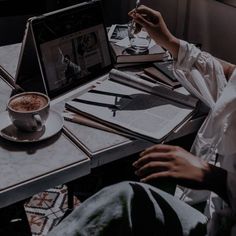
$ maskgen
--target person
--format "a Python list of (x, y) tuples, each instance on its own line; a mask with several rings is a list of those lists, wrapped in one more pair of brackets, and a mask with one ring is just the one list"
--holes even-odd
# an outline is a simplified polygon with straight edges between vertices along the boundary
[(81, 76), (81, 69), (80, 65), (78, 65), (73, 62), (72, 63), (71, 56), (68, 54), (64, 54), (61, 49), (60, 47), (58, 48), (60, 64), (64, 65), (63, 66), (63, 75), (64, 75), (62, 79), (64, 84), (68, 84), (69, 83), (73, 80), (75, 79), (79, 79)]
[(66, 67), (64, 71), (65, 79), (66, 79), (66, 83), (70, 83), (73, 79), (78, 78), (80, 77), (81, 73), (81, 67), (78, 65), (72, 62), (70, 56), (67, 54), (61, 57), (64, 59), (62, 59), (62, 63), (66, 65)]
[[(139, 159), (132, 164), (136, 169), (135, 173), (140, 177), (140, 182), (126, 181), (104, 188), (87, 200), (49, 233), (50, 236), (57, 235), (160, 235), (195, 235), (200, 236), (211, 235), (236, 235), (236, 147), (235, 143), (236, 133), (236, 74), (235, 65), (216, 58), (206, 52), (201, 51), (193, 45), (174, 36), (168, 29), (160, 13), (141, 4), (138, 9), (132, 10), (129, 14), (137, 24), (146, 29), (155, 42), (168, 50), (174, 58), (174, 69), (178, 79), (186, 89), (205, 103), (210, 109), (208, 116), (199, 130), (190, 153), (181, 147), (162, 144), (157, 144), (141, 152)], [(164, 179), (173, 181), (180, 186), (188, 188), (183, 190), (181, 197), (173, 196), (149, 184), (153, 180), (158, 181)], [(202, 213), (185, 202), (189, 199), (193, 199), (197, 196), (197, 200), (205, 198), (208, 212)], [(209, 190), (206, 192), (193, 192), (189, 189), (202, 190)]]
[(78, 59), (80, 63), (83, 74), (83, 76), (85, 76), (89, 74), (94, 70), (99, 70), (100, 66), (100, 63), (97, 64), (97, 60), (94, 60), (95, 57), (97, 59), (99, 56), (100, 58), (100, 53), (98, 49), (98, 38), (96, 33), (95, 32), (91, 32), (80, 36), (77, 40), (77, 53)]

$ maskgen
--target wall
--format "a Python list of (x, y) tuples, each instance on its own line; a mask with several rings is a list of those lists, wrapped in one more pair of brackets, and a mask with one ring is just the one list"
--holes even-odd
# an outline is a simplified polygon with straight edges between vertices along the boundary
[[(230, 61), (236, 64), (236, 53), (234, 52), (234, 48), (236, 40), (236, 16), (236, 8), (224, 4), (218, 1), (212, 0), (141, 0), (141, 3), (151, 7), (161, 12), (169, 28), (174, 34), (180, 38), (185, 39), (191, 42), (201, 43), (203, 45), (203, 49), (222, 59)], [(116, 23), (126, 23), (129, 19), (127, 14), (135, 5), (135, 0), (102, 0), (104, 5), (104, 9), (106, 24), (108, 25)], [(22, 18), (18, 17), (0, 17), (0, 27), (1, 33), (0, 40), (0, 44), (20, 42), (22, 38), (25, 21), (25, 17)], [(68, 0), (68, 2), (78, 2), (82, 0)], [(58, 0), (47, 0), (51, 2), (58, 2)]]
[(104, 8), (104, 15), (105, 21), (107, 26), (110, 26), (112, 24), (121, 24), (126, 23), (129, 21), (128, 12), (135, 7), (135, 0), (102, 0)]
[(188, 40), (202, 43), (203, 49), (209, 52), (218, 57), (236, 64), (236, 53), (235, 49), (236, 41), (236, 8), (223, 4), (223, 3), (211, 0), (192, 0), (189, 12), (190, 12), (189, 22), (188, 29), (186, 36)]
[(143, 0), (144, 3), (160, 11), (165, 19), (170, 30), (178, 37), (194, 43), (202, 43), (202, 49), (207, 51), (220, 58), (236, 64), (236, 53), (234, 49), (236, 42), (236, 18), (236, 8), (233, 7), (214, 0)]
[(22, 40), (26, 22), (27, 20), (30, 16), (39, 14), (45, 11), (46, 9), (46, 0), (36, 0), (32, 1), (24, 0), (19, 1), (5, 0), (0, 0), (0, 45), (16, 43), (17, 42), (21, 42)]
[[(0, 0), (0, 8), (2, 11), (0, 14), (0, 45), (10, 44), (14, 43), (21, 42), (23, 37), (26, 21), (31, 15), (39, 14), (54, 10), (60, 8), (79, 3), (86, 0), (34, 0), (30, 5), (27, 0), (23, 0), (18, 3), (18, 5), (12, 8), (12, 0)], [(134, 8), (135, 4), (135, 0), (101, 0), (104, 7), (104, 16), (106, 25), (109, 26), (116, 23), (125, 23), (129, 20), (128, 15), (129, 11)]]
[(25, 28), (26, 22), (29, 16), (28, 15), (24, 15), (22, 16), (12, 16), (6, 17), (8, 16), (2, 17), (0, 17), (0, 46), (2, 45), (13, 44), (19, 42), (21, 42), (23, 38), (23, 33)]
[(141, 3), (161, 12), (162, 15), (168, 27), (171, 31), (172, 32), (176, 33), (176, 30), (178, 22), (178, 15), (179, 1), (177, 0), (141, 0)]

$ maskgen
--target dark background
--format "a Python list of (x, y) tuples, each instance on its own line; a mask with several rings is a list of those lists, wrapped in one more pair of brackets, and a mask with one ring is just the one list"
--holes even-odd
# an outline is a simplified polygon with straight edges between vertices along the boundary
[[(3, 45), (21, 42), (23, 38), (23, 35), (27, 19), (31, 16), (37, 15), (79, 3), (86, 1), (84, 0), (30, 0), (0, 0), (0, 46)], [(124, 23), (128, 20), (124, 16), (123, 22), (120, 22), (119, 16), (121, 2), (118, 0), (101, 0), (103, 6), (104, 12), (104, 16), (105, 24), (108, 26), (114, 23)], [(115, 13), (110, 9), (116, 9)]]
[[(236, 26), (236, 7), (232, 7), (232, 3), (236, 4), (236, 0), (190, 0), (186, 1), (180, 0), (141, 0), (141, 3), (149, 6), (161, 12), (170, 31), (179, 38), (183, 39), (190, 42), (202, 45), (202, 50), (209, 52), (215, 56), (222, 59), (236, 64), (236, 54), (234, 50), (236, 38), (236, 31), (234, 30)], [(14, 43), (18, 43), (22, 41), (26, 21), (30, 16), (47, 12), (83, 1), (79, 0), (0, 0), (0, 46)], [(110, 26), (111, 24), (126, 23), (129, 21), (127, 13), (135, 6), (135, 0), (101, 0), (103, 5), (105, 22), (106, 26)]]

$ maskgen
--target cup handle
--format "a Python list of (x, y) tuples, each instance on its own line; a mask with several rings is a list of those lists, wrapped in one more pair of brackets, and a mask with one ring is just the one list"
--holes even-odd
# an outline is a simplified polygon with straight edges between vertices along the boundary
[(37, 131), (41, 130), (43, 125), (42, 124), (42, 120), (39, 114), (34, 114), (33, 117), (35, 121), (36, 124), (37, 125), (32, 128)]

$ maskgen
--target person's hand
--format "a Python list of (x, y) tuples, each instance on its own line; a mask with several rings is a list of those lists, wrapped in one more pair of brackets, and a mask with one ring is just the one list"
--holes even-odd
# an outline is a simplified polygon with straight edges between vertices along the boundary
[(142, 5), (135, 9), (134, 9), (128, 13), (130, 17), (132, 17), (136, 24), (141, 26), (145, 28), (146, 29), (150, 36), (156, 43), (170, 51), (174, 58), (176, 58), (178, 53), (179, 45), (179, 40), (171, 34), (166, 25), (162, 16), (160, 12), (154, 10), (143, 5)]
[(165, 178), (172, 180), (177, 184), (184, 185), (182, 186), (198, 189), (206, 189), (208, 184), (206, 181), (206, 177), (208, 172), (210, 168), (208, 164), (199, 158), (193, 155), (187, 151), (180, 147), (168, 145), (164, 145), (160, 144), (151, 147), (147, 149), (140, 154), (140, 158), (132, 164), (136, 169), (136, 174), (140, 177), (142, 182), (149, 182)]
[(128, 13), (139, 26), (136, 26), (140, 29), (139, 25), (140, 26), (144, 27), (155, 41), (161, 45), (165, 44), (166, 41), (171, 40), (172, 36), (167, 27), (162, 17), (160, 12), (154, 10), (143, 5), (141, 5), (136, 10), (136, 8), (131, 11)]

